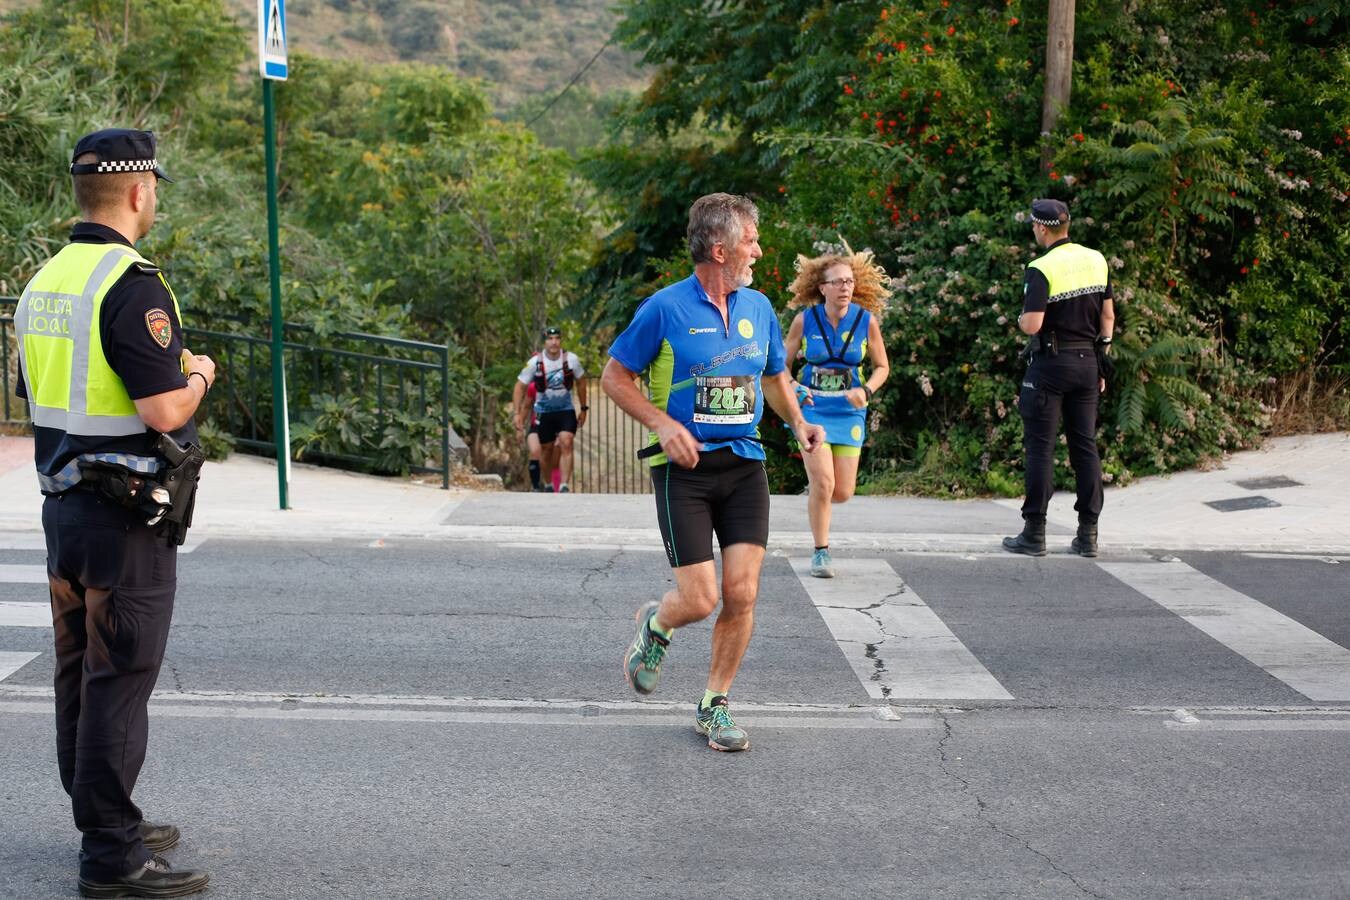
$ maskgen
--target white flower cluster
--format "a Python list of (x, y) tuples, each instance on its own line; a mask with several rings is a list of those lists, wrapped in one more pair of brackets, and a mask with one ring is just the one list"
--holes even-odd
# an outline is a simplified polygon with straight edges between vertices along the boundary
[(933, 393), (933, 387), (931, 381), (925, 372), (919, 375), (917, 380), (921, 391), (926, 397), (931, 397)]

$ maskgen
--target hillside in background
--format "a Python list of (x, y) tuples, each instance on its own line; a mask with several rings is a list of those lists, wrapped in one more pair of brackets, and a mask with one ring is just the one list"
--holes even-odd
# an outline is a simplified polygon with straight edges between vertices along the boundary
[[(497, 112), (506, 114), (523, 104), (526, 110), (542, 104), (571, 80), (606, 43), (617, 20), (609, 0), (285, 0), (291, 50), (332, 58), (352, 58), (370, 62), (416, 61), (446, 66), (459, 74), (484, 80)], [(645, 81), (637, 72), (633, 55), (616, 46), (608, 46), (577, 84), (592, 96), (641, 89)], [(250, 29), (256, 28), (257, 0), (226, 0)], [(0, 13), (30, 5), (29, 0), (0, 0)]]

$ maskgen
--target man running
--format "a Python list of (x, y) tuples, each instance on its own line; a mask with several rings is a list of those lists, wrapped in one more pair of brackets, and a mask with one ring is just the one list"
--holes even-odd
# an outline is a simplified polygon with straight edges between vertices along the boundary
[[(601, 380), (605, 391), (623, 410), (651, 431), (648, 448), (660, 530), (677, 585), (659, 601), (646, 604), (637, 612), (638, 634), (625, 655), (625, 676), (637, 692), (649, 695), (657, 686), (662, 661), (675, 629), (706, 619), (719, 604), (719, 589), (711, 542), (715, 531), (722, 554), (721, 608), (713, 630), (711, 664), (705, 694), (697, 706), (696, 727), (715, 750), (737, 751), (749, 748), (749, 738), (729, 714), (728, 695), (751, 635), (760, 574), (768, 536), (769, 491), (757, 429), (765, 401), (789, 424), (806, 454), (823, 445), (824, 430), (805, 421), (789, 382), (779, 321), (767, 297), (750, 288), (753, 264), (762, 254), (758, 241), (758, 210), (748, 198), (718, 192), (698, 199), (690, 209), (687, 237), (695, 271), (689, 278), (660, 290), (641, 304), (629, 326), (614, 342)], [(646, 373), (650, 400), (634, 384), (638, 373)]]
[[(527, 387), (533, 385), (536, 391), (533, 408), (534, 425), (541, 448), (541, 469), (546, 479), (550, 479), (554, 468), (560, 469), (561, 477), (558, 492), (567, 494), (573, 465), (573, 441), (578, 428), (584, 425), (588, 411), (585, 372), (576, 354), (562, 349), (561, 329), (550, 326), (543, 330), (544, 349), (529, 359), (519, 375), (514, 390), (513, 399), (518, 429), (523, 433), (527, 430), (527, 405), (525, 399)], [(572, 391), (576, 391), (579, 410), (574, 409)], [(553, 490), (549, 480), (547, 490)]]

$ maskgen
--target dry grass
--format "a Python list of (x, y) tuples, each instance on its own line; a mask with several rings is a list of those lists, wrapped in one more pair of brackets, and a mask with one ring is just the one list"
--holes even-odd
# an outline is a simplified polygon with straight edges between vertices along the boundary
[(1311, 369), (1273, 379), (1260, 391), (1260, 400), (1270, 411), (1271, 418), (1268, 436), (1277, 436), (1350, 430), (1350, 375), (1334, 375), (1324, 371)]

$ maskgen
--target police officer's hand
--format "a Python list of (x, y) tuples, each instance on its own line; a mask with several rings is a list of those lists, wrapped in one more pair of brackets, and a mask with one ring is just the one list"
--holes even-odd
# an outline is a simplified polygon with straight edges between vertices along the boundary
[(658, 427), (656, 433), (663, 452), (673, 462), (683, 468), (692, 469), (697, 465), (702, 444), (695, 439), (683, 425), (669, 417), (666, 422)]
[(863, 408), (867, 406), (868, 400), (866, 393), (861, 387), (849, 389), (846, 393), (846, 397), (850, 404), (855, 408)]
[(190, 350), (184, 348), (181, 354), (182, 367), (186, 375), (199, 374), (206, 379), (208, 387), (213, 384), (216, 376), (216, 365), (208, 356), (192, 354)]
[(825, 443), (826, 435), (824, 428), (817, 424), (812, 424), (803, 420), (793, 428), (794, 435), (804, 453), (810, 453), (814, 452)]
[(1099, 378), (1099, 393), (1104, 393), (1106, 389), (1106, 380), (1103, 378)]

